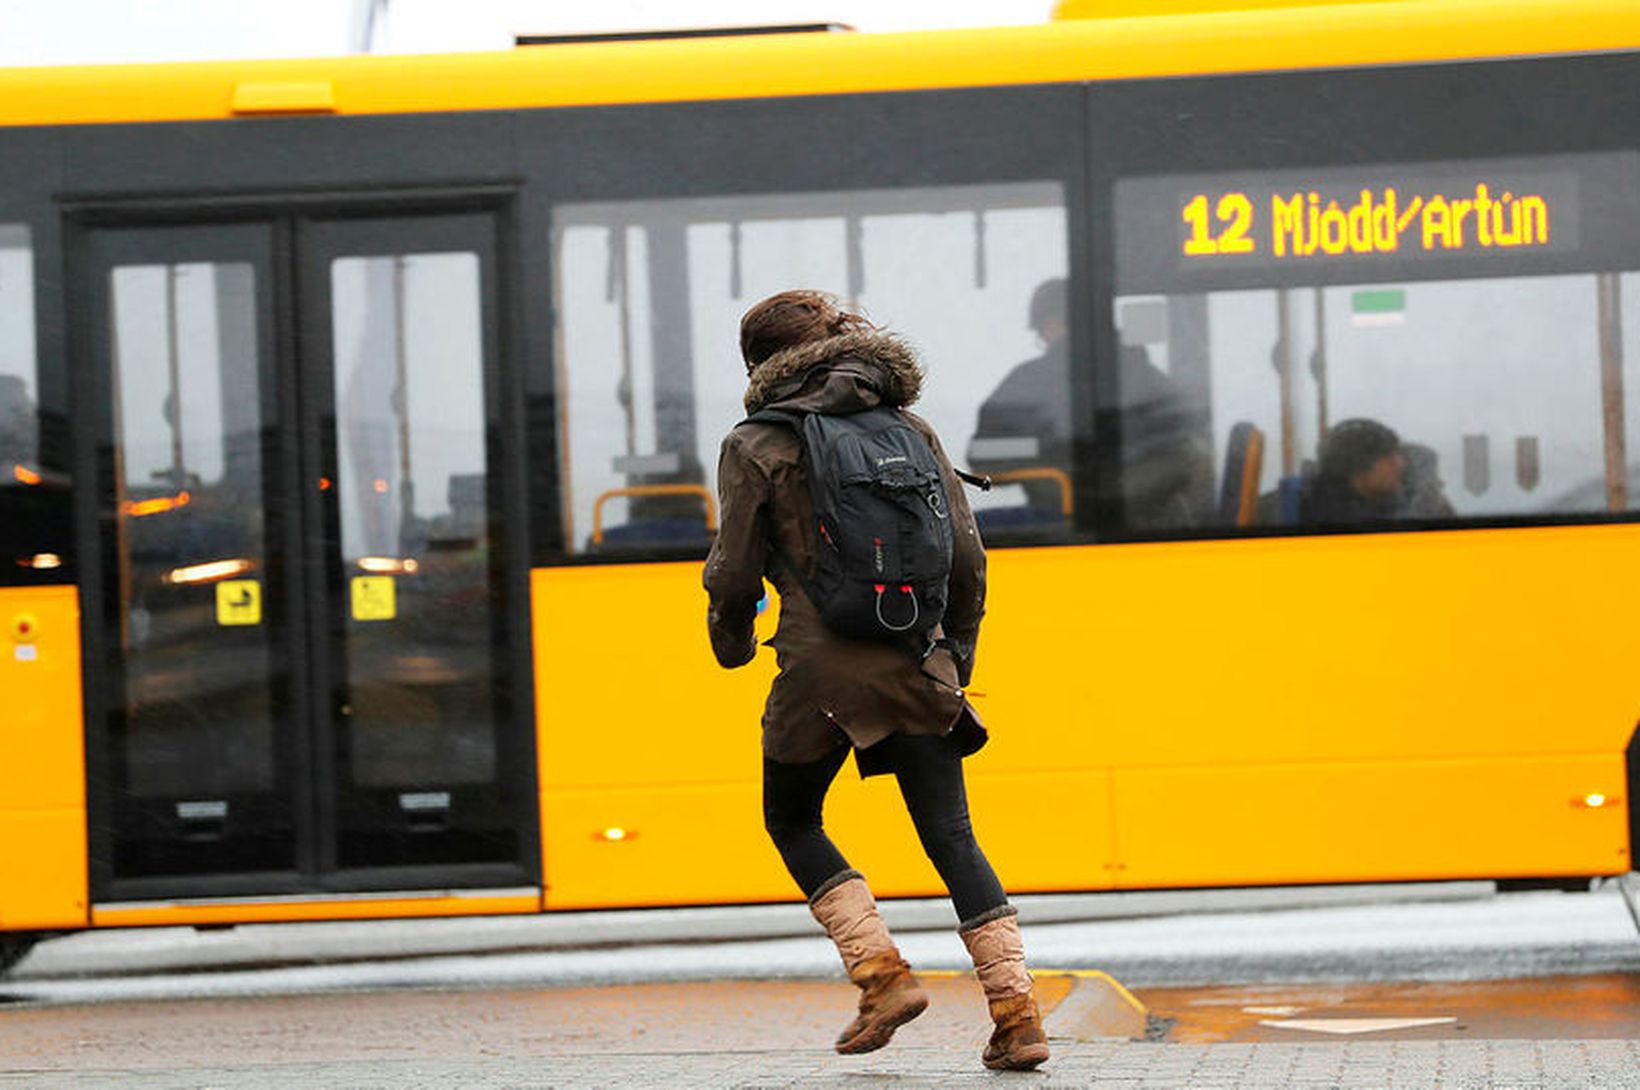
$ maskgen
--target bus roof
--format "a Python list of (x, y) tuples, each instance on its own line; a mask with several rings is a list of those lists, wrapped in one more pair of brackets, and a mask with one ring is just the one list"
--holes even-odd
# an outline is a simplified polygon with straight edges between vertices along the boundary
[[(882, 34), (804, 34), (523, 47), (509, 52), (0, 69), (0, 126), (216, 119), (259, 115), (412, 113), (853, 93), (1380, 65), (1618, 51), (1640, 49), (1640, 28), (1632, 0), (1384, 0), (1326, 4), (1300, 0), (1296, 6), (1161, 14), (1174, 0), (1067, 0), (1062, 16), (1114, 10), (1115, 17), (1069, 18), (1038, 26)], [(1237, 0), (1176, 0), (1217, 9)]]

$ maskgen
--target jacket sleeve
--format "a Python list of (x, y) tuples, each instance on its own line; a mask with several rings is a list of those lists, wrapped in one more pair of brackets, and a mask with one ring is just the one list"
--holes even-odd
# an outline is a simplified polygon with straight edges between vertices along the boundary
[(968, 502), (963, 483), (956, 475), (936, 433), (924, 422), (924, 429), (941, 468), (948, 500), (953, 542), (952, 563), (948, 586), (948, 604), (942, 623), (946, 640), (957, 666), (959, 683), (965, 687), (969, 684), (974, 665), (980, 623), (984, 613), (986, 589), (986, 555), (974, 516)]
[(735, 432), (731, 432), (722, 443), (718, 469), (719, 529), (704, 568), (703, 583), (709, 597), (708, 631), (715, 657), (725, 669), (743, 666), (754, 659), (757, 647), (754, 626), (758, 603), (764, 594), (763, 578), (769, 551), (766, 510), (772, 492), (767, 477), (745, 453)]

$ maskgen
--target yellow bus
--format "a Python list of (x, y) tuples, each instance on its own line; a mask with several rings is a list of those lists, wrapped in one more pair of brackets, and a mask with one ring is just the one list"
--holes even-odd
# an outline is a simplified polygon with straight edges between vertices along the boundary
[[(922, 406), (954, 455), (997, 481), (974, 501), (990, 549), (991, 593), (972, 694), (993, 738), (969, 769), (979, 836), (1014, 892), (1477, 878), (1576, 881), (1631, 870), (1640, 648), (1640, 479), (1628, 440), (1640, 425), (1640, 54), (1640, 26), (1624, 0), (1397, 0), (1337, 4), (1065, 2), (1053, 24), (982, 31), (755, 35), (521, 47), (510, 53), (0, 71), (0, 935), (9, 961), (40, 935), (88, 927), (494, 913), (783, 900), (796, 896), (760, 826), (758, 716), (773, 662), (723, 674), (707, 649), (699, 567), (715, 525), (715, 444), (742, 414), (734, 322), (751, 301), (793, 285), (834, 290), (919, 346), (931, 376)], [(840, 785), (828, 821), (884, 896), (939, 892), (887, 781)]]

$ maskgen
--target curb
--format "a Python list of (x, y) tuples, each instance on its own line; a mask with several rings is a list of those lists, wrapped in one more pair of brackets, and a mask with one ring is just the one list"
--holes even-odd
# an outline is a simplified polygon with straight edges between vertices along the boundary
[(1044, 1021), (1044, 1028), (1050, 1040), (1093, 1041), (1158, 1039), (1157, 1030), (1163, 1022), (1151, 1014), (1144, 1004), (1117, 980), (1105, 972), (1094, 970), (1052, 970), (1034, 974), (1041, 977), (1068, 976), (1072, 978), (1072, 989), (1048, 1014)]
[[(1160, 1040), (1169, 1023), (1152, 1014), (1136, 996), (1112, 976), (1100, 970), (1032, 969), (1031, 974), (1038, 985), (1036, 991), (1039, 1004), (1046, 1008), (1043, 1018), (1044, 1029), (1051, 1041), (1106, 1042), (1114, 1040)], [(935, 979), (974, 978), (970, 970), (918, 970), (916, 976)], [(1049, 1007), (1041, 985), (1048, 982), (1069, 983), (1063, 995)]]

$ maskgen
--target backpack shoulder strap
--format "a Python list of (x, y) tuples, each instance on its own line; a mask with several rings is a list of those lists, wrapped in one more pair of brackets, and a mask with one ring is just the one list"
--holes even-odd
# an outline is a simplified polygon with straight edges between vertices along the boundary
[(801, 431), (803, 418), (806, 414), (782, 410), (765, 408), (750, 414), (735, 425), (737, 427), (749, 423), (762, 423), (783, 424)]

